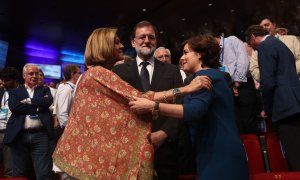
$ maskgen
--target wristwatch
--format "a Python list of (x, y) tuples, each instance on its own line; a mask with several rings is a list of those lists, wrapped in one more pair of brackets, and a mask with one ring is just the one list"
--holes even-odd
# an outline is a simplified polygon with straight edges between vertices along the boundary
[(157, 101), (155, 101), (154, 107), (152, 113), (152, 119), (155, 120), (159, 117), (159, 102)]
[(173, 94), (173, 102), (175, 105), (177, 97), (181, 94), (180, 90), (177, 88), (175, 88), (172, 90)]

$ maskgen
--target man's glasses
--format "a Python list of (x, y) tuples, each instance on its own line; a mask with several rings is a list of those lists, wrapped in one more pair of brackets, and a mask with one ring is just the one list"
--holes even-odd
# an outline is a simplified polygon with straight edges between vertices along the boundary
[(165, 57), (166, 58), (170, 58), (170, 55), (164, 54), (166, 55), (161, 55), (156, 57), (158, 58), (162, 58)]
[(32, 76), (34, 75), (39, 76), (39, 72), (28, 72), (27, 75)]
[(147, 36), (148, 38), (148, 40), (152, 41), (156, 40), (156, 36), (154, 35), (141, 35), (139, 36), (135, 36), (135, 40), (136, 39), (141, 42), (146, 40)]

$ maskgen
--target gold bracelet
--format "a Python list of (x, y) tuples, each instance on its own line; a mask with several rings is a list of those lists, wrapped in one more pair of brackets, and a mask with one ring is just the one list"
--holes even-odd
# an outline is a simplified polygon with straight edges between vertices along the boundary
[(163, 101), (166, 103), (168, 103), (166, 95), (166, 91), (164, 91), (163, 94)]

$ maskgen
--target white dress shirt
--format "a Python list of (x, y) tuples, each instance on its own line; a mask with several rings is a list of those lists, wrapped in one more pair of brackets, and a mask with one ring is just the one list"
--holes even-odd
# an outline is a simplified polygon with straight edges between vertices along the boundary
[(49, 108), (52, 113), (55, 114), (53, 112), (56, 105), (55, 106), (56, 99), (56, 95), (57, 89), (55, 89), (51, 87), (49, 87), (50, 89), (51, 94), (53, 98), (53, 102)]
[(183, 83), (186, 78), (186, 73), (182, 70), (180, 69), (181, 76), (183, 81)]
[(221, 49), (220, 60), (221, 64), (226, 67), (226, 71), (230, 74), (233, 81), (238, 82), (247, 82), (247, 75), (249, 68), (249, 62), (247, 52), (243, 42), (236, 37), (234, 36), (230, 36), (226, 38), (221, 37), (220, 44)]
[[(149, 73), (149, 77), (150, 83), (151, 84), (153, 74), (154, 68), (154, 57), (152, 57), (148, 60), (146, 61), (149, 62), (149, 65), (146, 67)], [(142, 67), (141, 62), (143, 62), (142, 58), (141, 60), (137, 55), (136, 59), (139, 75), (140, 75)]]
[[(26, 115), (24, 125), (24, 129), (37, 129), (42, 127), (43, 126), (41, 121), (38, 117), (38, 119), (32, 118), (28, 115)], [(31, 98), (33, 98), (34, 93), (36, 86), (32, 88), (31, 88), (25, 84), (25, 87), (28, 93), (29, 97), (29, 98), (27, 102), (29, 104), (31, 104)]]
[(69, 81), (64, 84), (59, 85), (59, 86), (56, 93), (56, 112), (59, 123), (61, 127), (65, 127), (67, 123), (69, 116), (70, 111), (72, 103), (74, 90), (76, 85)]

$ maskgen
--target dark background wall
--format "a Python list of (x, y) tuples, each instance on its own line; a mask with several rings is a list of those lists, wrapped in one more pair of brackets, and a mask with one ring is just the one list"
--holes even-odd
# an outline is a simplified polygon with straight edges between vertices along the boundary
[[(66, 50), (79, 54), (83, 54), (86, 41), (89, 35), (95, 28), (102, 27), (119, 27), (119, 35), (125, 47), (125, 52), (134, 57), (134, 52), (130, 44), (129, 36), (134, 25), (141, 20), (148, 20), (157, 26), (159, 33), (159, 41), (158, 45), (170, 48), (172, 55), (172, 63), (177, 64), (181, 54), (180, 46), (183, 40), (191, 36), (208, 31), (219, 32), (223, 32), (226, 36), (230, 35), (234, 35), (243, 40), (245, 31), (249, 25), (256, 24), (259, 17), (263, 15), (271, 15), (277, 20), (277, 24), (288, 28), (290, 34), (299, 35), (300, 23), (300, 1), (294, 0), (224, 0), (220, 1), (214, 0), (163, 0), (141, 1), (137, 0), (121, 1), (116, 0), (104, 1), (86, 0), (82, 1), (56, 0), (29, 0), (25, 1), (9, 0), (0, 0), (0, 39), (9, 42), (9, 46), (6, 66), (13, 66), (21, 70), (28, 58), (25, 53), (27, 41), (33, 41), (50, 46), (59, 52)], [(58, 57), (57, 65), (60, 63), (61, 53)]]

